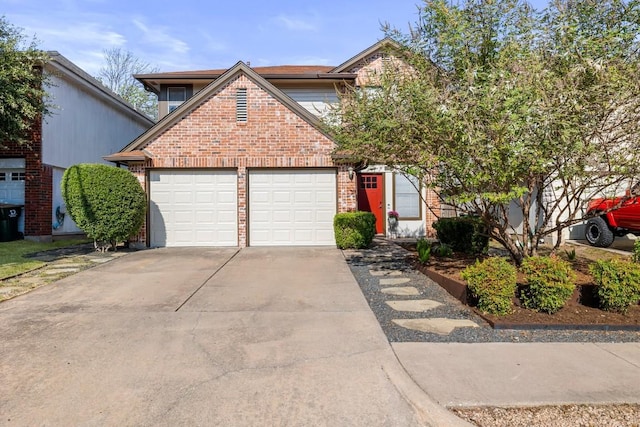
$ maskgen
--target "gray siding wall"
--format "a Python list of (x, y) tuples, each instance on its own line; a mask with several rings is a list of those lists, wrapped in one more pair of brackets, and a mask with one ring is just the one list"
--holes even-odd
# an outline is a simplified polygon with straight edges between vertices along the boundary
[(77, 83), (58, 76), (52, 76), (53, 86), (47, 89), (51, 96), (50, 102), (55, 105), (51, 115), (45, 118), (43, 125), (43, 163), (58, 167), (65, 168), (78, 163), (107, 163), (101, 157), (117, 152), (147, 129), (149, 124), (104, 99), (99, 95)]

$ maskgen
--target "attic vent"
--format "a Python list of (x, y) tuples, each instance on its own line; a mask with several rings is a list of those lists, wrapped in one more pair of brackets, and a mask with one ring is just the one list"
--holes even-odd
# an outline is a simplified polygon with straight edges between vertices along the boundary
[(237, 122), (247, 122), (248, 118), (247, 105), (247, 88), (237, 88), (236, 91), (236, 118)]

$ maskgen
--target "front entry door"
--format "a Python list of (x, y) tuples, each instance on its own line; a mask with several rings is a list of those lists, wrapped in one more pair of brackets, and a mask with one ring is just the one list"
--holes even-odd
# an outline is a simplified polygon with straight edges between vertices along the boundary
[(376, 233), (380, 234), (384, 233), (384, 220), (385, 218), (383, 206), (384, 201), (383, 198), (383, 174), (358, 174), (358, 210), (363, 211), (372, 212), (376, 218)]

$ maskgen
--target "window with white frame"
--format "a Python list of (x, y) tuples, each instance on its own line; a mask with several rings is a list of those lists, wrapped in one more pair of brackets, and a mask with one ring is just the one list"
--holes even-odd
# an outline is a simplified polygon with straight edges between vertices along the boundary
[(411, 176), (407, 176), (401, 173), (394, 173), (394, 210), (397, 211), (402, 219), (421, 219), (419, 184), (418, 178)]
[(180, 106), (184, 102), (186, 101), (186, 87), (167, 87), (167, 98), (168, 112), (170, 113)]

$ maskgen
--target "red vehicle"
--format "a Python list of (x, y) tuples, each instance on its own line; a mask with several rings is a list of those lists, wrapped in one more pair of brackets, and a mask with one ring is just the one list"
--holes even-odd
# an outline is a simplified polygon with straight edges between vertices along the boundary
[(612, 244), (616, 236), (623, 236), (630, 233), (640, 236), (640, 196), (637, 195), (638, 191), (634, 188), (631, 196), (611, 198), (604, 198), (594, 199), (589, 202), (587, 209), (587, 214), (595, 214), (598, 215), (588, 220), (586, 225), (585, 236), (590, 245), (601, 247), (607, 247)]

